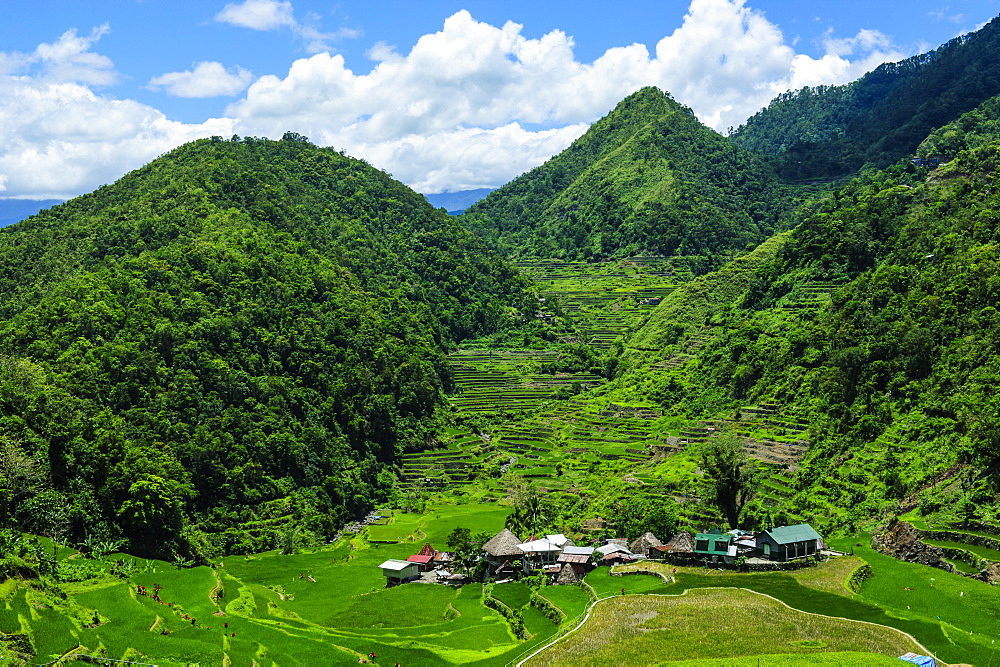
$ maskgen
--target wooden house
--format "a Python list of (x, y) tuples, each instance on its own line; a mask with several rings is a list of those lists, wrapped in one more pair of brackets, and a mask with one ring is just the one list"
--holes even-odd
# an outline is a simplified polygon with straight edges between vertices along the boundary
[(390, 587), (419, 578), (418, 563), (395, 559), (391, 559), (384, 562), (379, 566), (387, 580), (386, 587)]
[(822, 547), (822, 537), (808, 524), (801, 524), (793, 526), (781, 526), (756, 534), (757, 551), (765, 558), (777, 561), (785, 561), (812, 556), (819, 552)]
[(548, 535), (543, 538), (532, 540), (528, 542), (518, 544), (518, 548), (523, 552), (523, 566), (526, 573), (536, 569), (544, 569), (554, 565), (563, 548), (569, 541), (563, 534)]
[(524, 552), (518, 546), (522, 541), (508, 529), (505, 528), (483, 545), (484, 557), (489, 565), (491, 575), (498, 577), (512, 576), (515, 571), (515, 562), (520, 569), (520, 562), (524, 556)]
[(567, 567), (567, 566), (574, 572), (578, 580), (584, 578), (582, 577), (594, 567), (593, 557), (595, 551), (593, 547), (580, 547), (571, 545), (565, 547), (563, 551), (556, 559), (557, 563), (560, 567), (559, 574), (561, 578)]
[(426, 572), (432, 570), (434, 566), (433, 561), (433, 556), (431, 555), (416, 554), (408, 557), (406, 561), (418, 564), (418, 572)]

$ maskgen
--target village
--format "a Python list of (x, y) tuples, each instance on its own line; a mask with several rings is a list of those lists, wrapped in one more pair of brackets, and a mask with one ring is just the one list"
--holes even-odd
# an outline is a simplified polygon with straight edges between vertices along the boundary
[(726, 532), (714, 528), (702, 534), (683, 530), (664, 543), (649, 531), (630, 542), (622, 538), (609, 538), (596, 546), (580, 546), (562, 534), (552, 534), (541, 537), (531, 536), (524, 542), (506, 527), (482, 545), (480, 553), (462, 563), (454, 553), (436, 550), (429, 542), (407, 559), (389, 559), (378, 565), (386, 579), (386, 588), (419, 580), (458, 586), (480, 578), (488, 578), (501, 583), (534, 574), (545, 574), (550, 584), (563, 585), (578, 584), (592, 569), (645, 560), (664, 561), (681, 565), (699, 565), (759, 571), (799, 568), (813, 564), (820, 558), (842, 554), (827, 548), (820, 534), (807, 523), (790, 526), (781, 526), (755, 532), (736, 529)]

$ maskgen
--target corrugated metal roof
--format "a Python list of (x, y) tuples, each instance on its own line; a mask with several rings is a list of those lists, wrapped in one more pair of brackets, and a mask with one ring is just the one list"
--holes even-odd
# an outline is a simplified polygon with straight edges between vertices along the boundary
[(386, 570), (399, 571), (415, 565), (414, 563), (407, 561), (395, 559), (391, 559), (382, 563), (379, 567)]
[(594, 551), (594, 547), (568, 546), (563, 550), (563, 554), (578, 555), (592, 555)]
[(556, 560), (560, 563), (587, 563), (590, 559), (590, 554), (571, 554), (563, 553)]
[(627, 547), (617, 543), (609, 542), (609, 543), (597, 548), (596, 551), (604, 555), (611, 553), (619, 553), (632, 554)]
[(559, 551), (560, 547), (550, 542), (546, 539), (539, 539), (517, 545), (524, 553), (536, 552), (552, 552)]
[(433, 556), (427, 555), (415, 554), (408, 557), (407, 561), (417, 563), (424, 564), (428, 563), (433, 560)]
[(800, 524), (793, 526), (782, 526), (765, 531), (777, 544), (786, 544), (821, 539), (821, 536), (808, 524)]

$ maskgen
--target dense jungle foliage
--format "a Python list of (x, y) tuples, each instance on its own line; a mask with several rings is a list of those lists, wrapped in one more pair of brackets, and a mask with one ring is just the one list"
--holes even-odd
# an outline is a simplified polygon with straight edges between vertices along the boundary
[(623, 100), (609, 115), (595, 123), (582, 138), (541, 166), (508, 183), (468, 209), (462, 220), (467, 227), (518, 256), (590, 259), (643, 254), (696, 256), (693, 269), (701, 272), (719, 264), (720, 257), (760, 242), (777, 228), (783, 195), (768, 167), (749, 153), (737, 148), (698, 121), (693, 113), (656, 88), (645, 88)]
[(494, 332), (521, 317), (537, 303), (516, 271), (425, 199), (371, 166), (287, 133), (282, 141), (212, 138), (183, 146), (117, 182), (0, 231), (0, 469), (0, 517), (27, 531), (73, 540), (127, 538), (136, 551), (205, 555), (270, 548), (296, 530), (319, 540), (393, 490), (391, 466), (402, 452), (428, 445), (447, 416), (442, 396), (451, 379), (442, 353), (457, 339)]
[[(746, 258), (752, 271), (740, 286), (743, 295), (714, 298), (717, 290), (732, 290), (733, 282), (703, 284), (701, 293), (673, 293), (632, 341), (656, 352), (634, 351), (620, 384), (637, 387), (673, 410), (702, 415), (730, 414), (742, 405), (798, 406), (798, 414), (809, 421), (811, 446), (797, 478), (796, 511), (838, 517), (849, 525), (903, 502), (931, 509), (942, 498), (918, 492), (934, 481), (964, 469), (962, 486), (950, 489), (951, 501), (992, 520), (996, 507), (990, 500), (1000, 481), (1000, 419), (998, 349), (1000, 339), (998, 251), (1000, 220), (1000, 192), (996, 187), (1000, 150), (995, 111), (1000, 103), (994, 99), (929, 136), (925, 147), (947, 145), (957, 157), (939, 169), (916, 168), (905, 160), (887, 169), (863, 174), (830, 197), (803, 209), (801, 225)], [(674, 341), (664, 336), (669, 313), (686, 313), (673, 300), (685, 298), (697, 316), (688, 320), (689, 328), (714, 327), (713, 337), (681, 371), (673, 374), (650, 373), (650, 360), (668, 354)], [(830, 299), (808, 308), (800, 304), (804, 285), (833, 285)]]
[(729, 140), (744, 149), (773, 156), (780, 175), (789, 179), (838, 178), (856, 173), (866, 165), (883, 168), (912, 153), (930, 132), (946, 124), (1000, 92), (1000, 19), (996, 19), (978, 31), (955, 39), (932, 51), (895, 63), (885, 63), (853, 83), (841, 86), (808, 87), (783, 94), (730, 135)]

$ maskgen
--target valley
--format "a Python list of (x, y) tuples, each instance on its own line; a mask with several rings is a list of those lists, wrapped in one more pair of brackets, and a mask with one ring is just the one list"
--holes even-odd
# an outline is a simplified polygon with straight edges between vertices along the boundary
[(0, 230), (0, 663), (497, 665), (649, 662), (664, 664), (884, 664), (912, 652), (949, 664), (988, 665), (1000, 658), (1000, 354), (1000, 128), (996, 78), (1000, 19), (933, 52), (876, 70), (850, 85), (783, 94), (727, 138), (666, 92), (647, 85), (624, 98), (561, 152), (451, 216), (380, 168), (287, 130), (280, 140), (214, 136), (186, 143), (116, 181)]

